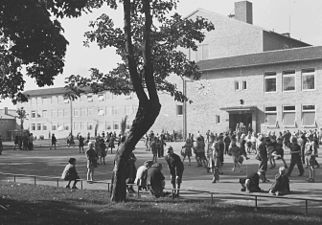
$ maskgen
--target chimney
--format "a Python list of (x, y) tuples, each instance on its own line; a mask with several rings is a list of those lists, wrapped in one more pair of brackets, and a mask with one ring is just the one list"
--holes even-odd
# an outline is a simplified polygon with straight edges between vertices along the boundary
[(252, 3), (248, 1), (241, 1), (239, 2), (235, 2), (235, 14), (234, 18), (238, 20), (249, 24), (253, 24), (253, 16), (252, 7)]

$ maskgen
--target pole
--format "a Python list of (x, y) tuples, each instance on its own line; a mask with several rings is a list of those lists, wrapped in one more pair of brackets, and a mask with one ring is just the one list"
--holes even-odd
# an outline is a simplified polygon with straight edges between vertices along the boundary
[(69, 101), (70, 99), (70, 126), (71, 134), (73, 134), (73, 112), (72, 108), (73, 110), (72, 104), (72, 100), (70, 97)]
[[(183, 102), (183, 134), (184, 142), (187, 138), (187, 103), (185, 99)], [(187, 93), (186, 88), (186, 81), (183, 77), (182, 79), (183, 83), (183, 94), (185, 97)]]

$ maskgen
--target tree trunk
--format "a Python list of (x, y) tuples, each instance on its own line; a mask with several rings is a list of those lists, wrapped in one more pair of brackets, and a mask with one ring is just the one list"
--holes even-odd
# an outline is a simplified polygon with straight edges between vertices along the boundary
[(127, 135), (125, 142), (121, 143), (116, 153), (114, 161), (114, 165), (112, 181), (112, 187), (111, 200), (115, 202), (124, 202), (126, 199), (126, 192), (127, 166), (127, 161), (129, 158), (130, 153), (134, 150), (136, 145), (143, 136), (150, 128), (159, 114), (161, 107), (159, 101), (148, 100), (148, 101), (144, 103), (140, 102), (138, 110), (135, 118), (132, 125), (131, 129)]

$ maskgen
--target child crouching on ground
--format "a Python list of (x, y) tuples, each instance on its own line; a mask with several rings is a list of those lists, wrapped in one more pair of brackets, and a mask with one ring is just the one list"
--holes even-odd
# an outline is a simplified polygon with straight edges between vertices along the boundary
[(78, 183), (78, 179), (80, 179), (76, 170), (76, 166), (75, 168), (76, 163), (76, 159), (74, 158), (70, 158), (67, 165), (65, 167), (61, 177), (63, 179), (66, 181), (68, 181), (68, 184), (64, 187), (69, 188), (72, 181), (74, 181), (72, 188), (73, 189), (79, 189), (76, 186), (77, 181)]

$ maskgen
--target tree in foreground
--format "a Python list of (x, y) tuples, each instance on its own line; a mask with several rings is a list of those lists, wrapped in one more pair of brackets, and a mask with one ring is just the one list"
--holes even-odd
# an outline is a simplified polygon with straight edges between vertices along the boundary
[(91, 7), (97, 8), (107, 4), (110, 8), (115, 9), (119, 6), (123, 6), (124, 18), (124, 29), (115, 26), (112, 20), (107, 14), (103, 14), (90, 24), (91, 30), (85, 34), (86, 38), (85, 44), (88, 45), (92, 42), (96, 42), (100, 48), (115, 47), (123, 62), (118, 64), (117, 68), (105, 74), (95, 68), (91, 69), (91, 75), (87, 78), (76, 75), (69, 76), (66, 87), (76, 96), (81, 94), (85, 87), (96, 93), (107, 90), (115, 94), (128, 94), (135, 91), (139, 104), (135, 118), (124, 142), (120, 145), (115, 157), (112, 181), (112, 187), (111, 200), (117, 202), (126, 201), (126, 182), (127, 160), (138, 142), (154, 123), (161, 109), (158, 92), (162, 91), (170, 94), (178, 101), (183, 101), (187, 99), (182, 92), (177, 90), (176, 85), (165, 79), (172, 74), (182, 77), (198, 79), (200, 75), (196, 64), (188, 59), (180, 49), (185, 48), (197, 50), (197, 42), (202, 42), (204, 38), (203, 32), (213, 30), (213, 25), (203, 18), (198, 18), (194, 20), (187, 18), (183, 18), (177, 13), (170, 14), (176, 7), (179, 0), (125, 0), (121, 1), (111, 0), (92, 1)]

